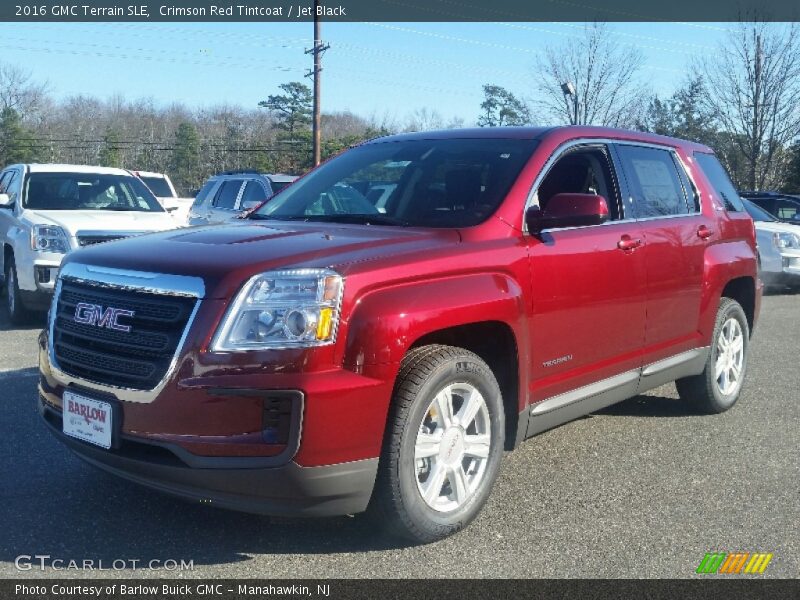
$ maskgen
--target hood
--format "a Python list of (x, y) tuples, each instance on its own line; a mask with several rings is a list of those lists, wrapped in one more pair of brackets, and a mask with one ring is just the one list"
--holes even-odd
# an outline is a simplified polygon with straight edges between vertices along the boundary
[(38, 210), (27, 211), (23, 218), (35, 224), (51, 224), (60, 226), (67, 231), (68, 235), (73, 237), (79, 232), (141, 232), (162, 231), (175, 228), (178, 224), (167, 212), (137, 212), (98, 210)]
[(288, 223), (244, 221), (236, 223), (191, 228), (151, 234), (85, 248), (69, 255), (65, 261), (105, 267), (200, 277), (205, 281), (206, 297), (229, 298), (247, 278), (264, 271), (286, 268), (332, 268), (344, 275), (355, 265), (403, 254), (424, 253), (436, 248), (451, 246), (461, 240), (457, 230), (441, 230), (321, 223)]
[(755, 221), (754, 223), (757, 231), (764, 231), (772, 233), (777, 232), (796, 233), (794, 234), (800, 235), (800, 225), (796, 225), (784, 222)]

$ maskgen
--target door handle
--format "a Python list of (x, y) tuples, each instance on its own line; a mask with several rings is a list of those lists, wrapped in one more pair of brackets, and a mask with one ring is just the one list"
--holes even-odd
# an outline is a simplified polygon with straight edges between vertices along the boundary
[(627, 251), (632, 251), (642, 245), (642, 240), (638, 238), (632, 238), (627, 234), (622, 236), (620, 240), (618, 241), (617, 246), (620, 250)]
[(701, 239), (705, 240), (709, 238), (713, 235), (713, 231), (705, 225), (700, 225), (697, 230), (697, 234)]

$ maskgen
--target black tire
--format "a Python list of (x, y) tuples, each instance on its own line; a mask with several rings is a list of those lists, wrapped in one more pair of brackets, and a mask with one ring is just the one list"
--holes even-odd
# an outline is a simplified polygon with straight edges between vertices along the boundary
[(7, 259), (5, 267), (5, 286), (4, 301), (10, 322), (15, 325), (20, 325), (26, 323), (30, 316), (30, 313), (25, 306), (20, 294), (15, 263), (13, 255), (9, 255)]
[[(505, 426), (502, 395), (498, 384), (488, 365), (474, 353), (453, 346), (431, 345), (414, 349), (405, 357), (396, 382), (376, 484), (369, 511), (376, 523), (393, 533), (416, 542), (427, 543), (442, 539), (459, 531), (475, 518), (487, 500), (497, 476), (504, 446)], [(435, 510), (424, 499), (418, 487), (418, 464), (426, 459), (415, 459), (415, 446), (423, 421), (431, 418), (429, 408), (435, 396), (451, 384), (466, 384), (479, 391), (484, 400), (485, 412), (481, 409), (481, 426), (491, 434), (482, 476), (460, 506), (448, 511)], [(467, 456), (454, 463), (463, 472), (464, 460), (472, 469), (477, 463)], [(442, 489), (457, 495), (448, 474)], [(462, 397), (459, 410), (452, 411), (457, 418), (466, 403)], [(465, 436), (476, 430), (461, 430)]]
[[(704, 371), (698, 375), (677, 380), (676, 385), (678, 393), (681, 399), (691, 404), (700, 412), (707, 414), (715, 414), (727, 411), (736, 403), (741, 393), (746, 378), (749, 349), (749, 325), (745, 314), (740, 304), (731, 298), (723, 297), (720, 303), (715, 323), (710, 351)], [(740, 376), (735, 387), (726, 394), (722, 392), (715, 376), (715, 366), (720, 354), (718, 341), (723, 327), (731, 319), (738, 321), (742, 334), (742, 366)]]

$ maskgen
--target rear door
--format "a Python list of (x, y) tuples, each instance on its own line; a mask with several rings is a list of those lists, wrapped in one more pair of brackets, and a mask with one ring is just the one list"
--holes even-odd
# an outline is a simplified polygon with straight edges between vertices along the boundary
[(620, 142), (615, 145), (628, 186), (628, 200), (645, 241), (644, 257), (647, 283), (647, 319), (644, 350), (644, 366), (678, 355), (697, 347), (702, 342), (698, 330), (703, 277), (705, 248), (720, 234), (714, 230), (713, 222), (701, 213), (698, 195), (683, 166), (682, 159), (674, 148)]
[(208, 219), (210, 223), (220, 223), (230, 220), (235, 217), (238, 213), (237, 209), (242, 191), (245, 183), (245, 179), (228, 179), (223, 182), (218, 189), (216, 194), (212, 201), (208, 214)]

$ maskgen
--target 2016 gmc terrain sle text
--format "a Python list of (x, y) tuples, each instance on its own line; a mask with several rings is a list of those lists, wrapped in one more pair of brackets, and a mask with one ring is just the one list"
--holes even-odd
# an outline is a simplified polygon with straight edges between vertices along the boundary
[(242, 222), (158, 233), (83, 249), (66, 257), (57, 284), (47, 330), (40, 336), (40, 411), (51, 432), (88, 463), (153, 488), (228, 508), (274, 515), (335, 515), (368, 511), (390, 530), (419, 541), (437, 540), (469, 524), (487, 500), (504, 452), (539, 432), (674, 380), (682, 399), (707, 414), (726, 411), (737, 401), (746, 375), (749, 339), (759, 311), (761, 295), (753, 223), (709, 147), (636, 132), (586, 127), (486, 129), (407, 134), (376, 139), (342, 153), (284, 190)]

